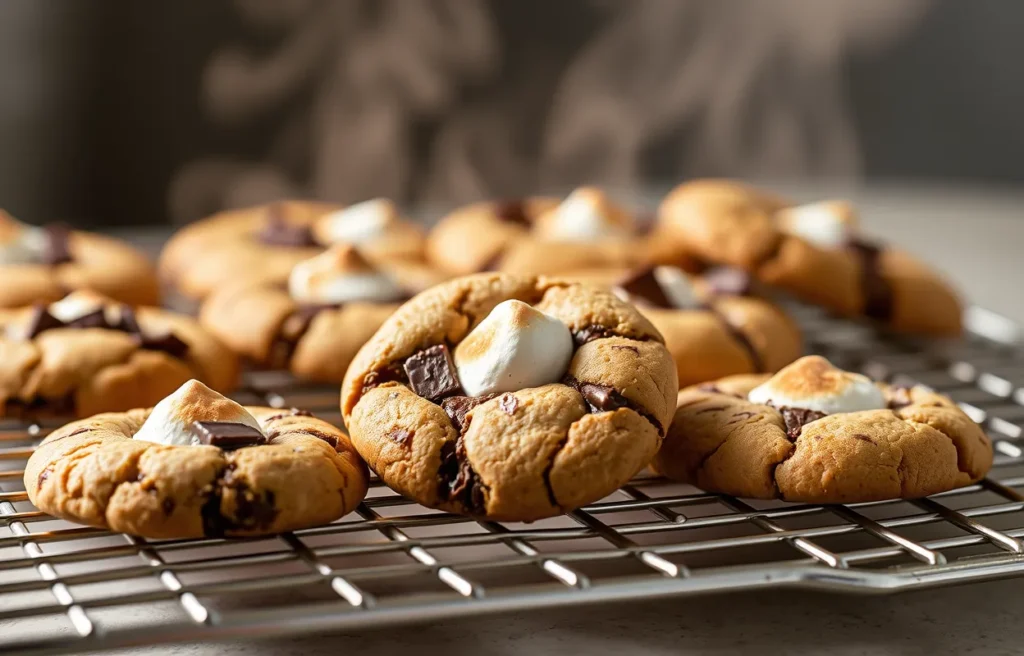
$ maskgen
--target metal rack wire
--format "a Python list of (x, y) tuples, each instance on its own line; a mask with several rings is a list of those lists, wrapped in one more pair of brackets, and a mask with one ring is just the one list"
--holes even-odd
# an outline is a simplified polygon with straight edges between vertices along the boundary
[[(713, 494), (643, 475), (599, 502), (564, 516), (528, 525), (477, 521), (416, 506), (375, 481), (368, 497), (355, 513), (329, 525), (259, 540), (147, 540), (69, 524), (38, 512), (27, 500), (20, 478), (34, 444), (57, 425), (0, 421), (0, 653), (71, 653), (127, 646), (269, 636), (392, 625), (435, 618), (773, 586), (795, 586), (843, 592), (886, 592), (1024, 575), (1024, 454), (1020, 444), (1024, 419), (1024, 354), (1018, 346), (1016, 325), (977, 308), (969, 314), (970, 338), (947, 345), (883, 335), (864, 325), (836, 320), (814, 309), (793, 307), (808, 336), (809, 350), (880, 379), (924, 384), (953, 396), (994, 438), (998, 455), (990, 477), (978, 484), (927, 499), (838, 506), (821, 506), (749, 501)], [(337, 390), (300, 386), (281, 374), (253, 374), (239, 402), (304, 407), (338, 423)]]

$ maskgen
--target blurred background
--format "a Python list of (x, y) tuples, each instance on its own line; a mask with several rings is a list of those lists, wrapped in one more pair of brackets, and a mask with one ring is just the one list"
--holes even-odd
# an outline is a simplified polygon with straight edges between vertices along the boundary
[(1016, 126), (1024, 110), (1024, 4), (997, 0), (454, 0), (106, 0), (102, 2), (2, 0), (0, 12), (0, 205), (31, 222), (60, 219), (83, 225), (178, 224), (226, 207), (286, 196), (355, 201), (376, 196), (447, 206), (483, 197), (512, 195), (591, 182), (626, 188), (664, 185), (694, 176), (726, 175), (765, 179), (920, 180), (1012, 185), (1024, 179), (1024, 133)]

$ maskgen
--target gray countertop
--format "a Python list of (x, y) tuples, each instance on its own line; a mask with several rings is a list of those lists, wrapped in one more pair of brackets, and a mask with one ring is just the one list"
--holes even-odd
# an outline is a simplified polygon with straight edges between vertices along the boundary
[[(869, 654), (963, 653), (1010, 654), (1024, 651), (1020, 620), (1024, 613), (1024, 580), (1011, 580), (883, 597), (847, 596), (786, 590), (680, 599), (621, 606), (520, 613), (477, 619), (452, 618), (449, 622), (361, 633), (282, 640), (126, 651), (118, 653), (230, 654), (249, 655), (286, 653), (319, 654), (360, 653), (389, 654), (424, 653), (526, 653), (540, 655), (575, 652), (592, 654), (651, 653), (719, 654), (735, 652)], [(1024, 242), (1024, 194), (1005, 190), (892, 187), (841, 190), (860, 204), (865, 229), (905, 247), (949, 274), (971, 301), (1024, 323), (1024, 303), (1020, 303), (1020, 250)], [(799, 197), (813, 198), (802, 189), (794, 189)]]

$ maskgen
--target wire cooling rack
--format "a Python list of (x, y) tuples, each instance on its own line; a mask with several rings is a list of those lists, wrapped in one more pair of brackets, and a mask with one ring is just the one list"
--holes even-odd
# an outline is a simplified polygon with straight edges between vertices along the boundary
[[(776, 586), (794, 586), (844, 592), (885, 592), (1007, 577), (1024, 573), (1024, 462), (1020, 440), (1024, 417), (1024, 353), (1018, 348), (1016, 325), (976, 308), (969, 314), (970, 338), (947, 345), (883, 335), (866, 326), (834, 319), (816, 310), (793, 308), (808, 336), (808, 350), (826, 355), (838, 365), (898, 383), (921, 383), (950, 395), (992, 434), (998, 455), (990, 477), (978, 484), (923, 500), (832, 506), (745, 501), (642, 475), (604, 500), (561, 517), (529, 524), (480, 522), (414, 505), (375, 481), (366, 500), (353, 514), (329, 525), (258, 540), (230, 541), (216, 539), (152, 541), (69, 524), (40, 513), (28, 502), (20, 479), (27, 456), (53, 425), (0, 422), (0, 653), (72, 653), (128, 646), (261, 637), (381, 626), (457, 616)], [(282, 374), (254, 374), (239, 402), (308, 408), (328, 421), (339, 422), (337, 389), (301, 387)]]

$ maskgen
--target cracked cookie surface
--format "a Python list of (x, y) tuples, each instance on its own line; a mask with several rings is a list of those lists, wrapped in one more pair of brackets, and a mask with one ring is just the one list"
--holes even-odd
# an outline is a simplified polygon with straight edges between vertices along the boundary
[[(673, 363), (657, 330), (632, 306), (603, 291), (551, 279), (505, 274), (480, 274), (447, 282), (418, 295), (393, 314), (359, 353), (349, 370), (342, 388), (342, 412), (356, 448), (381, 479), (398, 492), (428, 507), (504, 521), (528, 521), (555, 515), (601, 498), (629, 480), (656, 452), (673, 410), (678, 384)], [(519, 300), (565, 325), (572, 338), (570, 361), (561, 381), (474, 397), (466, 397), (455, 380), (429, 399), (415, 391), (405, 366), (445, 350), (454, 350), (500, 303)], [(442, 389), (435, 381), (429, 391)]]
[(133, 439), (152, 410), (133, 410), (125, 413), (103, 414), (72, 423), (55, 431), (40, 444), (27, 463), (24, 482), (30, 499), (39, 509), (54, 516), (91, 526), (154, 538), (239, 537), (271, 534), (327, 523), (350, 512), (366, 496), (367, 470), (344, 433), (330, 424), (298, 411), (247, 407), (267, 437), (267, 444), (225, 451), (213, 446), (169, 446)]
[(877, 384), (886, 408), (829, 414), (812, 410), (772, 406), (748, 401), (748, 393), (768, 382), (769, 376), (740, 375), (682, 390), (678, 396), (678, 407), (662, 447), (650, 466), (656, 473), (710, 491), (744, 497), (814, 503), (853, 503), (899, 498), (919, 498), (976, 482), (990, 470), (993, 457), (992, 444), (982, 429), (948, 398), (919, 387), (906, 388)]
[(866, 242), (855, 233), (855, 209), (848, 203), (837, 201), (798, 206), (783, 197), (730, 180), (696, 180), (679, 185), (665, 198), (659, 209), (658, 233), (663, 239), (673, 242), (676, 249), (701, 263), (737, 267), (747, 270), (764, 283), (789, 291), (800, 298), (846, 316), (864, 316), (880, 322), (897, 331), (938, 336), (960, 335), (962, 307), (956, 292), (938, 273), (903, 250)]

